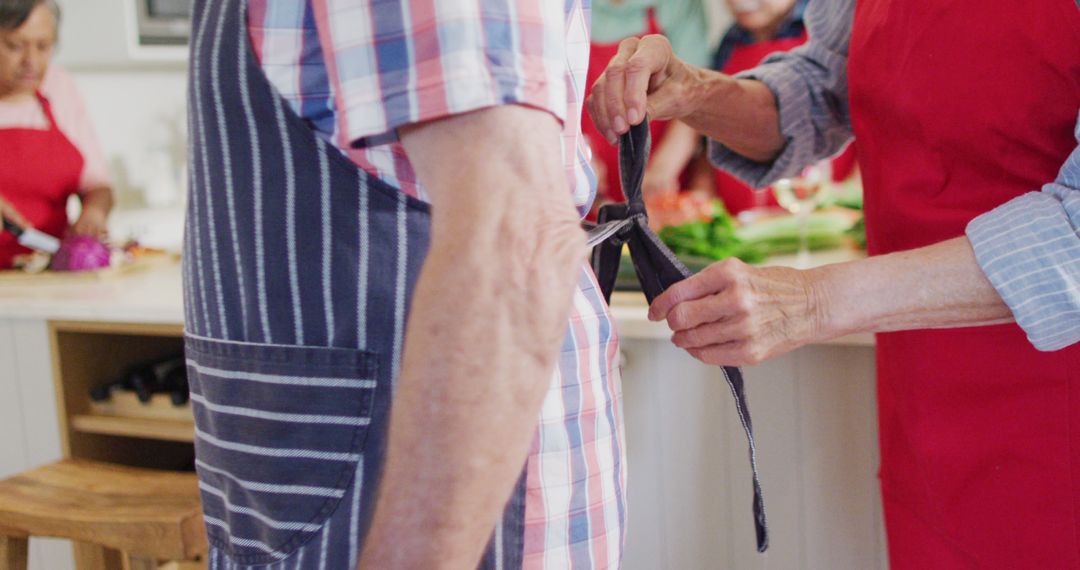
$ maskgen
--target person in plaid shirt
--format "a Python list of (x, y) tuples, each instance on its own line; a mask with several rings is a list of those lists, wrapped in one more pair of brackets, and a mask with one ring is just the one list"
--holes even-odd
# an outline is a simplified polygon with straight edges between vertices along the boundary
[[(404, 195), (431, 205), (431, 239), (408, 311), (406, 332), (383, 331), (395, 357), (392, 373), (394, 392), (388, 432), (369, 431), (367, 450), (386, 450), (376, 505), (358, 488), (368, 468), (361, 459), (353, 487), (335, 492), (350, 515), (329, 514), (326, 521), (282, 522), (245, 503), (269, 486), (235, 474), (214, 459), (237, 450), (327, 458), (321, 450), (239, 447), (225, 435), (208, 433), (234, 407), (213, 406), (200, 393), (197, 451), (205, 502), (223, 515), (207, 518), (212, 531), (211, 567), (323, 568), (340, 559), (365, 568), (618, 568), (622, 553), (625, 517), (625, 471), (617, 333), (587, 261), (586, 241), (578, 221), (589, 209), (596, 188), (579, 124), (588, 56), (589, 0), (559, 2), (431, 0), (203, 0), (196, 5), (193, 63), (196, 145), (210, 148), (210, 160), (196, 158), (197, 189), (224, 172), (241, 196), (248, 177), (230, 175), (227, 164), (247, 159), (247, 141), (265, 154), (303, 138), (283, 126), (289, 119), (278, 108), (279, 130), (268, 135), (246, 98), (260, 83), (242, 84), (233, 108), (226, 62), (252, 57), (280, 100), (317, 136), (318, 148), (342, 154), (363, 174)], [(205, 256), (196, 256), (187, 271), (191, 346), (215, 350), (213, 324), (213, 295), (199, 295), (201, 262), (218, 264), (220, 255), (203, 239)], [(224, 14), (235, 4), (245, 15), (244, 46), (233, 48)], [(196, 191), (192, 212), (234, 207), (210, 187)], [(210, 390), (221, 371), (193, 356), (198, 388)], [(277, 543), (240, 534), (247, 527), (268, 538), (295, 526), (301, 534)], [(320, 293), (293, 286), (298, 335), (302, 300)], [(308, 165), (285, 154), (283, 176), (295, 176)], [(317, 188), (287, 187), (302, 209)], [(408, 260), (396, 267), (372, 267), (372, 278), (398, 271), (404, 284)], [(189, 215), (189, 239), (212, 233)], [(322, 165), (323, 186), (335, 184), (340, 169)], [(224, 136), (246, 117), (250, 136)], [(218, 131), (227, 147), (224, 163), (214, 159)], [(372, 230), (370, 247), (395, 248)], [(256, 178), (264, 189), (279, 183), (274, 175)], [(274, 382), (288, 382), (290, 373), (277, 371)], [(293, 481), (273, 489), (292, 493)], [(324, 228), (327, 244), (340, 237)], [(295, 262), (285, 276), (297, 282)], [(229, 309), (220, 309), (222, 323), (230, 321)], [(402, 232), (396, 247), (413, 238)], [(334, 316), (327, 299), (326, 320)]]

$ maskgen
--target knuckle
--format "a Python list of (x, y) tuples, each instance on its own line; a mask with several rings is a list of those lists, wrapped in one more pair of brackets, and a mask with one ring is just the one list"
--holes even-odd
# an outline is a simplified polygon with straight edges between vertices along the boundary
[(732, 289), (733, 296), (732, 301), (733, 308), (737, 315), (746, 316), (753, 312), (755, 306), (755, 302), (752, 296), (741, 287), (737, 286)]
[(745, 339), (752, 339), (757, 338), (758, 328), (753, 320), (747, 318), (740, 321), (733, 326), (733, 332), (738, 336)]
[(754, 365), (760, 363), (758, 352), (754, 348), (749, 345), (745, 345), (737, 350), (736, 355), (739, 362), (746, 365)]
[(714, 272), (723, 275), (733, 275), (738, 270), (737, 259), (729, 257), (722, 260), (713, 265)]
[(606, 102), (609, 108), (616, 109), (621, 105), (621, 101), (620, 94), (614, 91), (615, 90), (610, 90), (606, 95)]
[(648, 69), (648, 61), (644, 58), (637, 54), (627, 61), (624, 67), (624, 71), (627, 73), (639, 73)]
[(638, 40), (642, 46), (670, 47), (670, 42), (668, 38), (661, 34), (651, 34), (643, 37)]
[(669, 326), (674, 330), (679, 331), (683, 330), (686, 326), (688, 322), (689, 316), (687, 309), (682, 305), (678, 305), (670, 311), (668, 319)]

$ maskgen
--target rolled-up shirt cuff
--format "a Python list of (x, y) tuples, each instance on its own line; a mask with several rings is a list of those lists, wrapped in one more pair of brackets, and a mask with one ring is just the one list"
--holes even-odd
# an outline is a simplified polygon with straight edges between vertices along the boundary
[(766, 63), (746, 72), (736, 74), (735, 78), (761, 81), (771, 90), (777, 102), (781, 133), (786, 143), (780, 154), (770, 162), (759, 162), (744, 157), (714, 139), (709, 140), (709, 157), (716, 166), (730, 173), (754, 188), (763, 188), (782, 178), (797, 175), (802, 167), (814, 161), (813, 126), (807, 109), (811, 106), (805, 80), (784, 63)]
[(1050, 351), (1066, 347), (1080, 340), (1080, 258), (1075, 253), (1080, 244), (1080, 239), (1060, 199), (1051, 192), (1032, 192), (1016, 198), (976, 218), (967, 225), (966, 233), (972, 245), (979, 264), (1037, 350)]

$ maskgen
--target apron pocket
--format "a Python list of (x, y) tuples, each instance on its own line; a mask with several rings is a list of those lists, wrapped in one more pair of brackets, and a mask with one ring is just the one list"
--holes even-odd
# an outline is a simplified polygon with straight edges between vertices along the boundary
[(240, 564), (262, 564), (282, 560), (316, 535), (350, 489), (361, 461), (376, 392), (376, 360), (374, 354), (352, 349), (250, 344), (188, 336), (184, 341), (196, 428), (196, 463), (209, 541)]

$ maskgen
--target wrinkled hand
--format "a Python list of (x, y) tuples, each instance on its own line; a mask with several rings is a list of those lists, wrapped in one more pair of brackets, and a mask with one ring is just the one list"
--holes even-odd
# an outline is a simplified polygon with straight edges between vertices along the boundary
[(72, 226), (72, 232), (78, 235), (91, 236), (101, 239), (107, 238), (107, 214), (96, 208), (84, 208), (79, 218)]
[(2, 198), (0, 198), (0, 220), (6, 219), (23, 229), (28, 228), (32, 226), (29, 221), (8, 202)]
[(660, 35), (649, 35), (642, 38), (627, 38), (620, 43), (617, 55), (610, 61), (606, 69), (593, 86), (586, 104), (596, 127), (614, 145), (618, 136), (628, 131), (630, 125), (637, 125), (647, 114), (654, 119), (669, 119), (684, 116), (696, 107), (692, 98), (692, 67), (676, 57), (667, 38)]
[(705, 363), (721, 365), (741, 365), (754, 364), (794, 349), (817, 339), (824, 327), (823, 309), (816, 291), (817, 274), (814, 270), (804, 271), (783, 267), (754, 267), (732, 258), (711, 265), (700, 273), (674, 285), (654, 301), (650, 308), (649, 319), (657, 321), (666, 319), (674, 334), (671, 341)]

